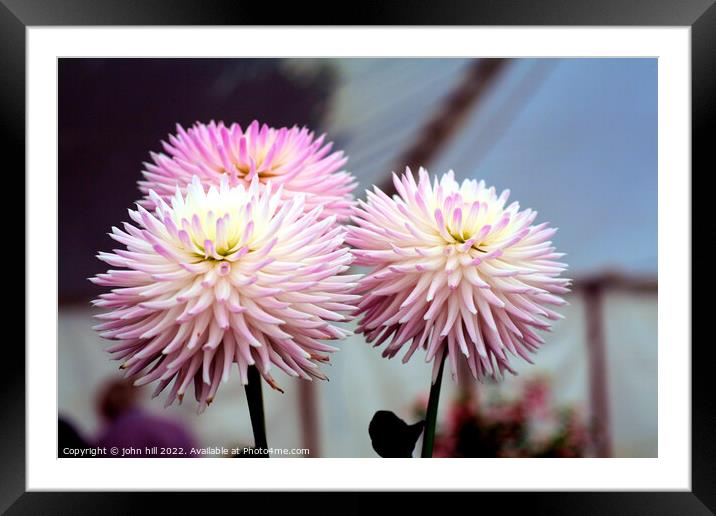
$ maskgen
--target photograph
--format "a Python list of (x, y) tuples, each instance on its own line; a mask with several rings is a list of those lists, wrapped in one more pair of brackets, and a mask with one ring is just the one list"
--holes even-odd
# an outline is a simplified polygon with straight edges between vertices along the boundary
[(58, 458), (297, 458), (454, 458), (659, 458), (659, 122), (660, 62), (656, 57), (550, 57), (518, 58), (416, 57), (153, 57), (61, 57), (57, 58), (57, 453)]
[(157, 504), (171, 514), (195, 513), (224, 502), (294, 512), (303, 506), (363, 515), (399, 497), (400, 511), (444, 510), (446, 502), (553, 516), (630, 514), (707, 516), (716, 510), (716, 461), (709, 343), (694, 333), (705, 303), (694, 303), (694, 244), (700, 244), (704, 190), (692, 181), (712, 165), (716, 80), (716, 0), (600, 1), (488, 2), (364, 2), (351, 14), (308, 6), (266, 6), (233, 0), (122, 3), (111, 0), (0, 0), (0, 116), (8, 181), (18, 178), (25, 210), (7, 220), (24, 232), (23, 257), (7, 278), (24, 277), (24, 346), (7, 341), (0, 413), (0, 514), (142, 514)]

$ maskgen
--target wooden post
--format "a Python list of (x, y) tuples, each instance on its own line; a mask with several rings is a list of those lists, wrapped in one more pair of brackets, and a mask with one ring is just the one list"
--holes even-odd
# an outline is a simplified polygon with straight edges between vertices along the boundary
[(592, 436), (594, 443), (597, 457), (611, 457), (611, 441), (606, 354), (606, 344), (604, 336), (603, 297), (604, 283), (598, 280), (593, 280), (583, 286), (585, 308), (589, 365), (590, 395), (592, 423)]
[(314, 381), (299, 381), (299, 400), (301, 428), (302, 446), (310, 451), (308, 456), (313, 458), (321, 456), (319, 433), (319, 423), (318, 419), (316, 386)]

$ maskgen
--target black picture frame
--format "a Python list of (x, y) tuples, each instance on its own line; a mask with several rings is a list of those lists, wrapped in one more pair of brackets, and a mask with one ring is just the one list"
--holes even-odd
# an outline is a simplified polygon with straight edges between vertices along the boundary
[[(344, 4), (281, 4), (220, 0), (136, 0), (0, 0), (0, 110), (4, 166), (25, 170), (25, 31), (28, 26), (53, 25), (286, 25), (290, 24), (379, 25), (462, 25), (691, 26), (692, 62), (692, 170), (700, 170), (702, 175), (713, 170), (713, 140), (716, 105), (716, 7), (713, 0), (525, 0), (432, 2), (428, 1), (364, 1), (351, 7)], [(520, 508), (547, 514), (712, 514), (716, 509), (716, 418), (709, 380), (712, 361), (708, 358), (711, 342), (702, 340), (692, 347), (692, 488), (691, 492), (491, 493), (462, 493), (454, 503), (474, 504), (475, 510), (486, 510), (493, 505), (513, 510)], [(149, 496), (160, 496), (164, 513), (175, 506), (181, 514), (192, 511), (195, 502), (203, 511), (228, 503), (235, 494), (213, 494), (209, 506), (186, 493), (55, 493), (25, 492), (25, 352), (16, 340), (6, 337), (0, 393), (0, 510), (13, 514), (127, 514), (148, 510), (154, 505)], [(340, 512), (361, 513), (383, 503), (382, 494), (352, 493)], [(281, 503), (294, 510), (305, 504), (306, 493), (295, 493), (280, 497), (270, 496), (272, 511)], [(412, 493), (403, 503), (406, 510), (427, 507), (424, 494)], [(267, 494), (242, 494), (242, 507), (263, 503)], [(24, 191), (24, 182), (17, 186)]]

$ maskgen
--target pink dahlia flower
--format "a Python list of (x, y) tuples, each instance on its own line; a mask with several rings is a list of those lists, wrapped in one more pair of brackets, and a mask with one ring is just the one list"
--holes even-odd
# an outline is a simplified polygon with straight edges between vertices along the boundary
[(378, 346), (390, 339), (382, 355), (391, 358), (407, 345), (403, 362), (407, 362), (419, 346), (427, 349), (426, 361), (436, 358), (433, 369), (436, 373), (444, 354), (448, 354), (453, 375), (457, 375), (457, 358), (463, 356), (473, 375), (480, 380), (487, 376), (500, 377), (506, 370), (514, 373), (509, 361), (509, 355), (518, 355), (527, 360), (544, 340), (533, 330), (550, 328), (549, 321), (561, 317), (547, 306), (565, 304), (559, 295), (567, 292), (569, 280), (558, 277), (567, 265), (554, 261), (564, 255), (555, 252), (548, 239), (556, 232), (545, 224), (532, 225), (537, 213), (528, 209), (521, 211), (517, 202), (506, 206), (508, 190), (498, 196), (493, 188), (486, 188), (484, 183), (468, 179), (458, 185), (451, 171), (432, 184), (426, 171), (421, 168), (417, 184), (409, 169), (401, 178), (393, 176), (398, 195), (391, 198), (378, 189), (367, 193), (367, 202), (361, 202), (353, 219), (356, 225), (348, 228), (347, 242), (355, 247), (356, 264), (372, 267), (372, 272), (360, 279), (357, 292), (365, 294), (355, 313), (363, 316), (357, 330)]
[(246, 190), (242, 184), (232, 188), (224, 178), (218, 187), (211, 186), (206, 193), (196, 176), (183, 196), (178, 189), (169, 206), (153, 192), (149, 194), (158, 207), (153, 214), (141, 207), (128, 213), (135, 224), (124, 223), (124, 231), (114, 227), (110, 236), (125, 247), (97, 256), (116, 269), (91, 279), (94, 283), (114, 288), (93, 303), (110, 311), (97, 317), (106, 321), (96, 327), (102, 336), (119, 341), (108, 350), (124, 362), (121, 367), (139, 385), (159, 381), (155, 396), (173, 382), (166, 405), (181, 399), (191, 383), (202, 409), (213, 400), (220, 383), (228, 380), (232, 363), (237, 363), (242, 383), (247, 384), (247, 367), (255, 364), (271, 387), (278, 388), (269, 371), (273, 365), (294, 377), (325, 379), (317, 364), (328, 360), (326, 353), (336, 350), (320, 340), (345, 338), (347, 332), (333, 325), (334, 321), (344, 321), (357, 296), (348, 293), (356, 286), (356, 276), (342, 275), (353, 259), (343, 241), (344, 230), (335, 224), (334, 215), (319, 221), (321, 206), (305, 213), (302, 195), (282, 203), (280, 190), (260, 189), (256, 178)]
[(356, 185), (351, 175), (342, 169), (347, 160), (340, 151), (331, 153), (332, 143), (324, 143), (325, 135), (314, 140), (314, 134), (307, 129), (299, 127), (275, 129), (254, 121), (244, 131), (237, 123), (228, 127), (222, 122), (212, 122), (208, 124), (197, 123), (187, 130), (177, 124), (177, 135), (169, 135), (168, 142), (162, 142), (164, 153), (150, 153), (153, 163), (145, 163), (144, 180), (139, 182), (139, 188), (146, 196), (143, 203), (147, 209), (156, 206), (148, 194), (151, 189), (166, 200), (173, 195), (177, 184), (184, 192), (195, 174), (205, 184), (218, 185), (222, 177), (227, 177), (231, 187), (241, 184), (247, 186), (255, 177), (262, 184), (269, 182), (283, 186), (284, 199), (299, 194), (305, 194), (305, 211), (311, 211), (317, 206), (323, 206), (322, 218), (335, 215), (341, 220), (347, 218), (354, 203), (351, 194)]

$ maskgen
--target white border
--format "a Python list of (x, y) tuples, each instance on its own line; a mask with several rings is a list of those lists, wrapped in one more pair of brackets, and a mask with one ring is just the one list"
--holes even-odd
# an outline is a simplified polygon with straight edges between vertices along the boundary
[[(27, 336), (27, 490), (69, 490), (162, 489), (169, 490), (345, 489), (578, 490), (690, 490), (690, 99), (690, 28), (187, 28), (32, 28), (27, 32), (27, 116), (28, 257)], [(264, 56), (577, 56), (655, 56), (659, 58), (659, 368), (658, 417), (659, 459), (460, 459), (422, 460), (338, 459), (277, 459), (252, 461), (249, 469), (243, 461), (217, 459), (126, 460), (96, 459), (89, 461), (56, 458), (56, 350), (57, 304), (51, 286), (56, 285), (57, 271), (48, 260), (48, 249), (57, 249), (57, 125), (56, 68), (58, 56)]]

